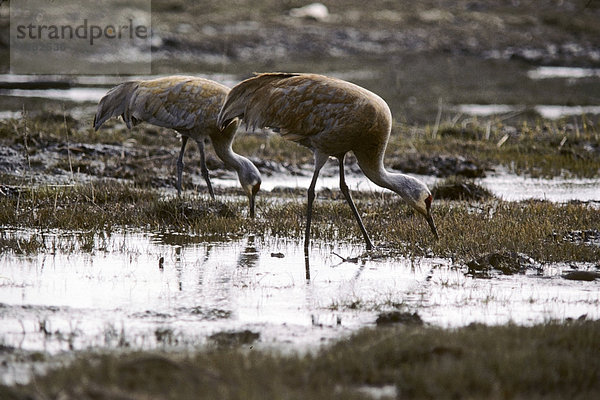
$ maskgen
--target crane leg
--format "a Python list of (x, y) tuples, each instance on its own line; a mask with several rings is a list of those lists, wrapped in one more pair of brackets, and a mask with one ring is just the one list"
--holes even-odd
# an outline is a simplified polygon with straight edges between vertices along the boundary
[(176, 186), (178, 194), (179, 195), (181, 195), (182, 187), (182, 173), (184, 165), (183, 159), (186, 146), (188, 138), (187, 136), (182, 136), (182, 144), (180, 152), (178, 157), (176, 167), (177, 165), (177, 179)]
[(328, 159), (328, 155), (323, 155), (319, 153), (315, 153), (315, 168), (312, 180), (308, 190), (307, 196), (308, 200), (307, 209), (307, 220), (306, 225), (304, 245), (305, 255), (307, 255), (310, 239), (310, 231), (312, 216), (312, 208), (315, 196), (315, 189), (320, 170)]
[(364, 226), (361, 218), (354, 203), (352, 198), (348, 187), (345, 181), (344, 164), (345, 154), (338, 157), (339, 162), (340, 180), (340, 188), (354, 215), (357, 221), (362, 233), (366, 243), (367, 250), (373, 250), (373, 245), (369, 236)]
[(196, 140), (199, 149), (201, 160), (201, 171), (202, 175), (206, 182), (210, 196), (214, 201), (215, 197), (214, 192), (210, 180), (208, 168), (207, 168), (204, 148), (205, 148), (203, 139), (198, 139), (200, 140)]

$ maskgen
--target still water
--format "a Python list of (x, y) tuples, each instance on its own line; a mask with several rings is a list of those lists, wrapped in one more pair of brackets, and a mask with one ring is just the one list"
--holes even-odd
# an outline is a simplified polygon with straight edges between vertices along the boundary
[(364, 248), (350, 244), (315, 242), (306, 264), (301, 242), (289, 239), (251, 236), (228, 242), (203, 242), (200, 238), (174, 233), (124, 232), (102, 235), (56, 231), (44, 232), (2, 229), (3, 238), (35, 239), (45, 244), (45, 250), (34, 255), (17, 255), (9, 251), (0, 255), (0, 341), (2, 345), (27, 350), (43, 350), (51, 353), (101, 347), (155, 348), (165, 345), (184, 346), (202, 344), (214, 332), (248, 329), (261, 334), (257, 345), (288, 345), (311, 348), (322, 342), (373, 324), (379, 312), (396, 308), (419, 313), (426, 323), (447, 327), (461, 326), (475, 322), (497, 324), (510, 322), (529, 324), (553, 319), (576, 318), (584, 314), (591, 318), (600, 318), (600, 293), (597, 282), (570, 282), (560, 276), (570, 265), (550, 264), (528, 274), (477, 279), (465, 275), (466, 268), (447, 259), (429, 258), (359, 258), (358, 262), (343, 262), (334, 252), (346, 258), (360, 256)]

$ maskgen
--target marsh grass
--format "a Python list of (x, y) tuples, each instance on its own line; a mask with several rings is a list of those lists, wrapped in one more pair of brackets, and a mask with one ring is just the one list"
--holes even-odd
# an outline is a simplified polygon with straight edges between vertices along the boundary
[[(0, 141), (26, 154), (29, 164), (19, 177), (6, 172), (2, 174), (4, 185), (15, 185), (0, 196), (0, 225), (98, 232), (131, 227), (155, 231), (174, 231), (196, 235), (208, 240), (222, 240), (247, 234), (280, 236), (301, 238), (304, 231), (306, 208), (305, 194), (260, 193), (257, 207), (259, 216), (255, 221), (247, 218), (247, 203), (238, 188), (223, 190), (228, 200), (209, 201), (206, 196), (187, 194), (182, 197), (170, 197), (152, 188), (173, 184), (175, 158), (180, 141), (172, 131), (145, 126), (129, 131), (113, 120), (108, 127), (97, 132), (77, 121), (60, 115), (10, 120), (0, 123)], [(474, 201), (435, 201), (434, 216), (442, 239), (435, 242), (424, 221), (393, 194), (357, 192), (354, 196), (366, 226), (376, 243), (391, 254), (408, 255), (435, 255), (465, 261), (485, 253), (504, 250), (524, 253), (541, 262), (556, 261), (593, 261), (600, 258), (598, 246), (563, 239), (571, 232), (588, 230), (600, 226), (600, 211), (584, 204), (555, 204), (540, 201), (506, 202), (492, 198)], [(477, 160), (487, 165), (503, 165), (513, 172), (545, 176), (565, 175), (586, 177), (597, 176), (600, 169), (600, 137), (597, 125), (583, 117), (570, 121), (523, 123), (510, 126), (502, 119), (455, 118), (451, 121), (443, 121), (436, 127), (413, 127), (395, 124), (386, 157), (386, 163), (415, 153), (431, 156), (449, 154)], [(311, 152), (278, 136), (264, 133), (250, 134), (241, 132), (234, 145), (237, 151), (263, 163), (262, 167), (266, 180), (273, 165), (310, 170), (312, 161)], [(361, 236), (349, 209), (337, 191), (321, 191), (315, 204), (312, 231), (313, 240), (362, 242)], [(35, 185), (31, 169), (58, 167), (65, 171), (74, 169), (94, 175), (93, 183), (62, 185)], [(197, 152), (187, 150), (184, 180), (198, 171)], [(39, 161), (35, 156), (49, 148), (55, 149), (59, 161)], [(7, 243), (8, 248), (29, 247), (24, 243)], [(166, 161), (172, 167), (172, 171), (164, 169)], [(348, 157), (348, 164), (355, 162), (353, 157)]]
[(600, 360), (591, 349), (600, 348), (600, 322), (575, 321), (562, 324), (551, 322), (530, 327), (509, 325), (493, 327), (474, 325), (454, 330), (417, 326), (394, 325), (375, 329), (365, 329), (315, 353), (287, 354), (255, 349), (248, 345), (226, 347), (222, 346), (184, 353), (134, 352), (102, 354), (82, 354), (70, 365), (54, 369), (45, 376), (37, 376), (33, 384), (11, 388), (0, 387), (2, 398), (62, 399), (143, 398), (193, 399), (200, 398), (245, 399), (283, 398), (340, 399), (366, 398), (358, 389), (365, 386), (379, 387), (393, 385), (400, 398), (596, 398), (600, 392)]
[[(247, 200), (243, 197), (230, 196), (227, 200), (211, 200), (204, 196), (165, 197), (159, 191), (133, 187), (125, 184), (110, 182), (97, 182), (92, 184), (42, 187), (28, 187), (7, 196), (0, 196), (0, 225), (25, 228), (70, 230), (96, 233), (128, 228), (189, 234), (208, 240), (224, 240), (249, 234), (301, 238), (304, 232), (306, 209), (305, 198), (294, 197), (284, 200), (266, 197), (258, 200), (258, 218), (253, 220), (247, 217)], [(589, 205), (577, 203), (558, 204), (545, 201), (508, 202), (495, 199), (474, 203), (459, 201), (437, 201), (433, 211), (440, 236), (438, 242), (433, 238), (424, 219), (415, 213), (396, 196), (357, 196), (357, 206), (367, 229), (378, 247), (391, 255), (433, 255), (466, 261), (485, 253), (497, 251), (510, 251), (524, 253), (541, 262), (570, 261), (595, 261), (600, 259), (600, 247), (581, 241), (570, 240), (572, 232), (590, 230), (600, 225), (600, 211)], [(312, 240), (333, 241), (341, 240), (362, 243), (362, 238), (350, 209), (344, 201), (318, 198), (314, 205)]]
[[(509, 202), (494, 200), (481, 203), (467, 204), (460, 202), (440, 202), (435, 210), (435, 219), (441, 240), (436, 241), (431, 238), (421, 218), (409, 218), (399, 223), (393, 223), (394, 213), (393, 206), (380, 208), (379, 232), (382, 240), (391, 241), (389, 246), (398, 247), (409, 245), (408, 249), (418, 254), (426, 254), (428, 250), (433, 254), (460, 260), (467, 260), (481, 254), (499, 251), (510, 251), (524, 253), (540, 262), (573, 261), (596, 261), (600, 255), (600, 247), (570, 242), (562, 239), (577, 226), (597, 226), (600, 222), (600, 211), (589, 206), (578, 204), (566, 204), (562, 205), (544, 201), (533, 200), (520, 202)], [(381, 221), (391, 221), (388, 225)]]
[(537, 177), (548, 177), (564, 175), (578, 177), (596, 177), (600, 172), (600, 130), (597, 124), (593, 124), (584, 116), (574, 122), (564, 119), (559, 122), (539, 120), (534, 123), (522, 121), (509, 126), (499, 118), (466, 118), (461, 120), (443, 122), (437, 130), (433, 126), (413, 127), (401, 125), (396, 126), (394, 132), (399, 132), (392, 136), (387, 153), (388, 157), (393, 160), (415, 151), (420, 154), (437, 155), (458, 155), (490, 166), (501, 165), (510, 171), (519, 174), (527, 174)]
[[(511, 172), (539, 177), (565, 176), (574, 177), (596, 177), (600, 171), (600, 129), (597, 123), (584, 116), (556, 121), (536, 120), (532, 122), (526, 119), (509, 124), (501, 117), (479, 118), (458, 116), (433, 125), (413, 126), (397, 122), (394, 126), (386, 154), (386, 165), (394, 165), (399, 160), (413, 159), (418, 154), (433, 163), (436, 156), (460, 156), (489, 168), (500, 165)], [(79, 121), (70, 119), (65, 123), (62, 116), (38, 116), (0, 122), (0, 143), (9, 146), (26, 155), (29, 169), (40, 169), (49, 172), (57, 168), (69, 173), (80, 172), (95, 176), (133, 180), (136, 185), (147, 187), (172, 186), (174, 181), (175, 162), (180, 143), (178, 136), (174, 131), (144, 124), (129, 131), (121, 123), (113, 119), (105, 129), (97, 131)], [(233, 147), (239, 153), (250, 157), (266, 176), (275, 171), (291, 169), (292, 173), (300, 167), (309, 175), (312, 168), (312, 154), (308, 149), (284, 139), (278, 135), (263, 132), (247, 133), (240, 130)], [(193, 144), (186, 152), (185, 185), (190, 188), (189, 173), (199, 175), (199, 156)], [(208, 168), (220, 173), (223, 167), (208, 145)], [(56, 155), (52, 158), (43, 155), (49, 151)], [(354, 157), (348, 157), (347, 164), (355, 163)]]

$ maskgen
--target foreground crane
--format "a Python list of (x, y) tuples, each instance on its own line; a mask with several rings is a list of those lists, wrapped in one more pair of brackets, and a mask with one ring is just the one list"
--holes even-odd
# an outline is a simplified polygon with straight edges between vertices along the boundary
[(181, 195), (182, 186), (183, 156), (189, 138), (195, 140), (200, 151), (202, 175), (206, 182), (210, 194), (214, 199), (214, 193), (206, 164), (204, 148), (206, 138), (210, 139), (217, 155), (227, 166), (233, 168), (237, 173), (240, 184), (249, 199), (251, 218), (255, 213), (255, 196), (260, 188), (261, 176), (258, 170), (251, 161), (232, 150), (232, 145), (239, 122), (233, 119), (221, 128), (218, 128), (216, 123), (219, 110), (230, 88), (208, 79), (185, 76), (171, 76), (152, 80), (139, 80), (125, 82), (111, 89), (99, 102), (93, 124), (96, 131), (109, 118), (120, 115), (129, 129), (141, 122), (145, 122), (162, 127), (174, 129), (182, 135), (182, 145), (177, 161), (177, 192)]
[(265, 73), (245, 80), (233, 87), (227, 96), (218, 117), (218, 127), (227, 127), (236, 118), (242, 118), (251, 129), (268, 127), (277, 131), (285, 138), (310, 148), (314, 154), (315, 169), (308, 191), (308, 203), (304, 247), (307, 252), (309, 245), (313, 203), (315, 196), (315, 186), (321, 169), (330, 156), (339, 160), (340, 188), (354, 215), (363, 234), (367, 249), (372, 249), (373, 245), (353, 201), (345, 181), (344, 170), (344, 157), (350, 150), (354, 153), (361, 169), (371, 181), (400, 195), (409, 205), (426, 218), (431, 230), (437, 239), (438, 235), (431, 213), (432, 196), (424, 182), (407, 175), (389, 172), (384, 168), (383, 160), (391, 130), (392, 120), (391, 113), (385, 101), (370, 91), (346, 81), (313, 74)]

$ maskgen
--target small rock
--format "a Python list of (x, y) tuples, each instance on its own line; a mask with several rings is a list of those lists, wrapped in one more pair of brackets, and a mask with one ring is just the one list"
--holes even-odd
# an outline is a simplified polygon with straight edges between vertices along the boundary
[(283, 258), (286, 256), (283, 253), (279, 252), (275, 253), (271, 253), (271, 257), (278, 258)]
[(508, 252), (502, 252), (490, 253), (468, 262), (467, 264), (468, 270), (467, 274), (476, 277), (481, 277), (485, 278), (490, 277), (490, 273), (494, 270), (499, 271), (506, 275), (511, 275), (517, 273), (523, 273), (529, 269), (539, 269), (539, 264), (529, 256), (520, 253), (507, 251)]
[(215, 333), (208, 338), (217, 344), (217, 345), (222, 346), (235, 346), (251, 344), (260, 338), (260, 334), (249, 330), (242, 330), (244, 331), (221, 332)]
[(401, 323), (407, 325), (414, 325), (418, 326), (423, 325), (423, 321), (420, 316), (416, 313), (403, 312), (399, 311), (391, 311), (389, 312), (384, 312), (380, 313), (376, 320), (376, 325), (382, 325), (396, 323)]
[(324, 4), (320, 3), (312, 3), (305, 6), (291, 9), (289, 15), (293, 17), (298, 18), (312, 19), (318, 21), (325, 21), (329, 18), (329, 13), (328, 9)]
[(600, 273), (591, 271), (567, 271), (566, 273), (562, 275), (563, 278), (568, 280), (583, 281), (593, 281), (600, 278)]

